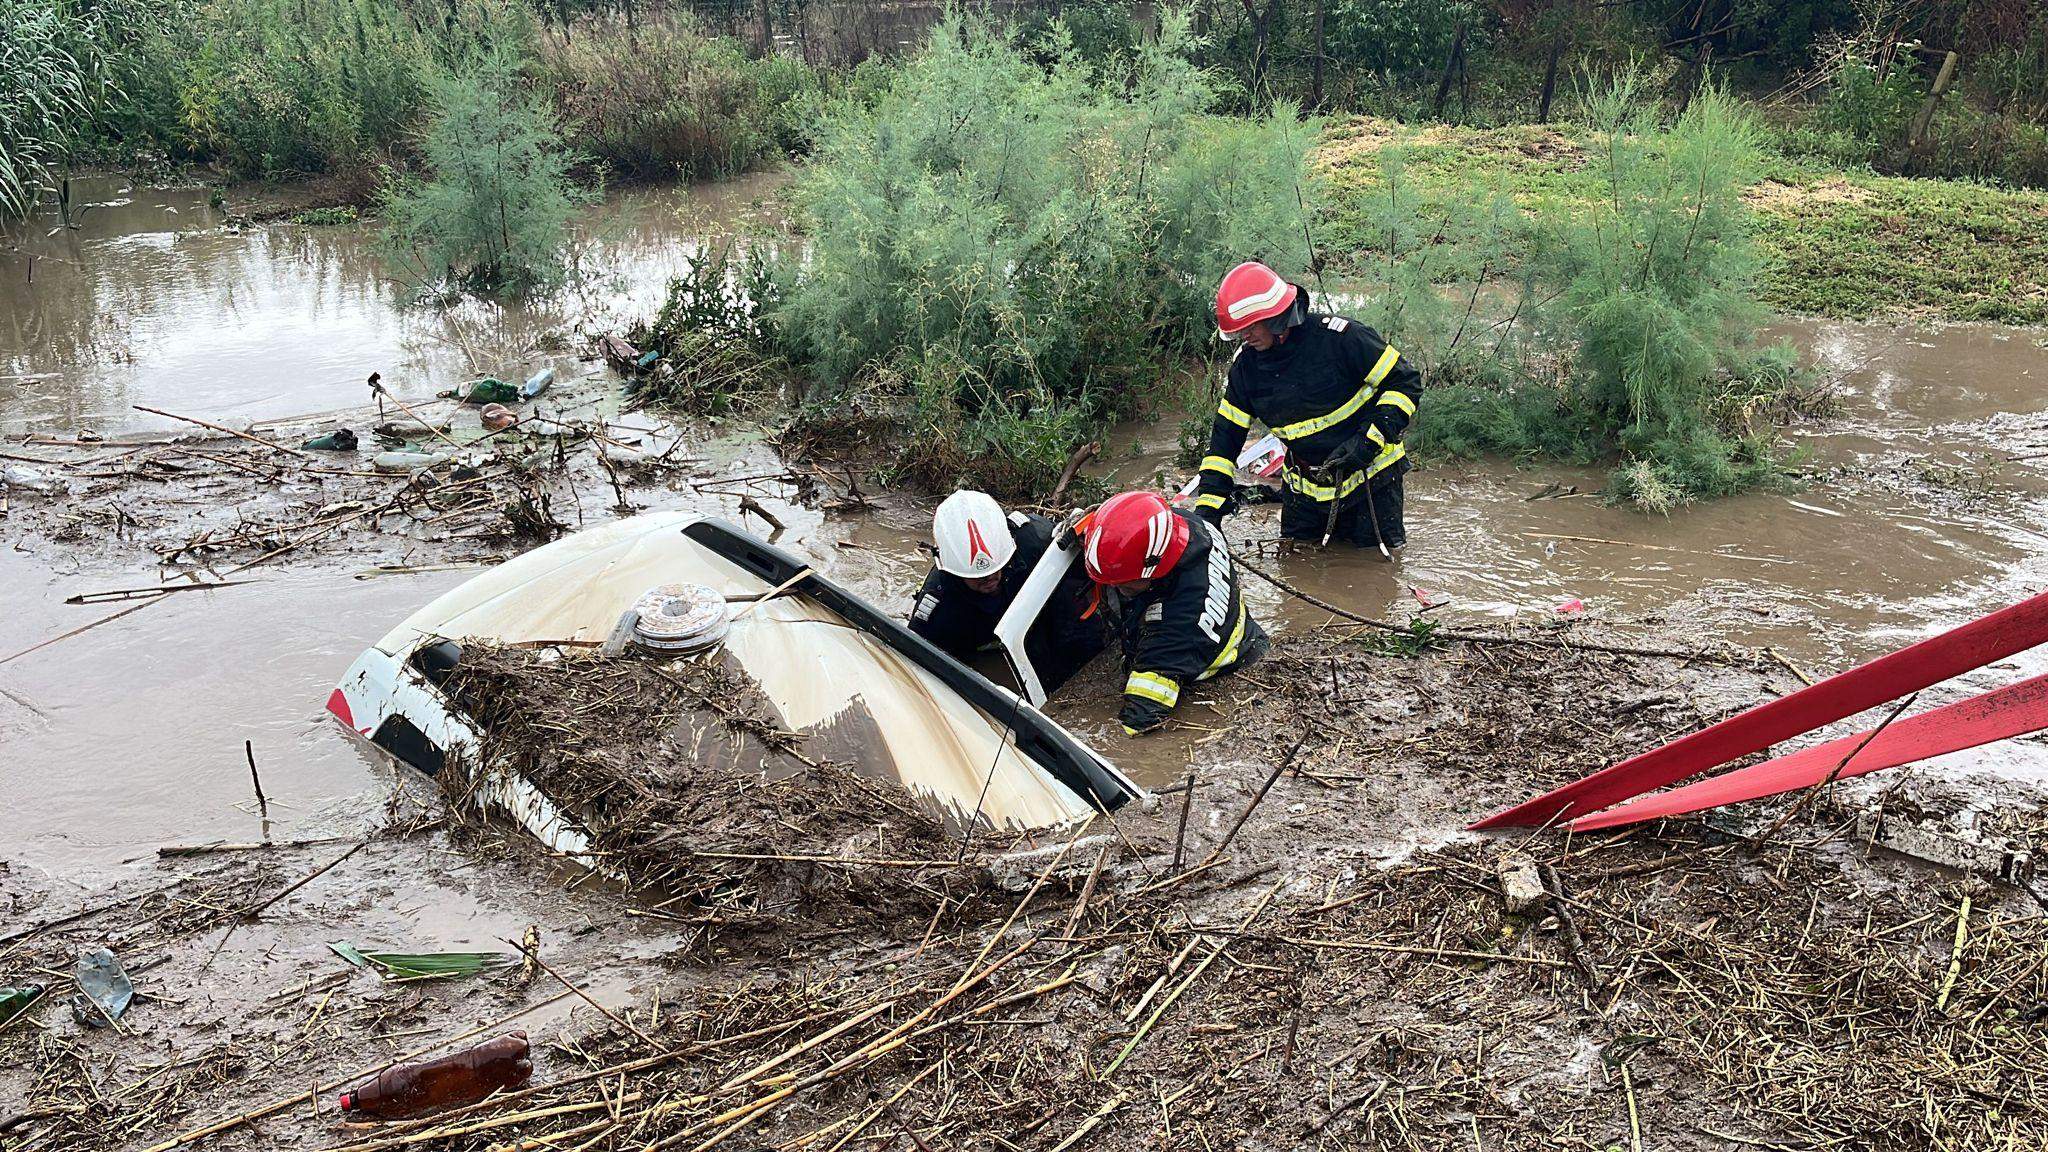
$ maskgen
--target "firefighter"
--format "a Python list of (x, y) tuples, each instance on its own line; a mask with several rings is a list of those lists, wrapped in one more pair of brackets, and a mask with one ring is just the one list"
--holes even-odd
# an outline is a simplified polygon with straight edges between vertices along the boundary
[(1399, 549), (1405, 542), (1403, 477), (1409, 466), (1401, 438), (1413, 419), (1422, 388), (1421, 374), (1374, 330), (1348, 317), (1308, 311), (1307, 292), (1260, 263), (1246, 262), (1224, 276), (1215, 301), (1220, 334), (1241, 344), (1232, 362), (1199, 477), (1195, 511), (1213, 525), (1231, 511), (1236, 460), (1252, 420), (1259, 420), (1287, 445), (1282, 475), (1282, 536), (1296, 540), (1338, 539), (1367, 548)]
[[(909, 622), (909, 628), (963, 663), (994, 640), (993, 630), (1052, 541), (1056, 525), (1046, 518), (1017, 513), (1006, 515), (997, 501), (983, 492), (962, 490), (943, 500), (934, 517), (935, 566), (919, 591)], [(1106, 646), (1109, 632), (1101, 620), (1088, 614), (1094, 594), (1085, 573), (1076, 566), (1060, 584), (1026, 635), (1026, 653), (1049, 695)]]
[(1118, 602), (1127, 677), (1119, 718), (1128, 736), (1160, 727), (1178, 704), (1185, 686), (1249, 665), (1267, 651), (1267, 635), (1251, 617), (1242, 598), (1227, 543), (1217, 527), (1169, 505), (1158, 493), (1135, 491), (1111, 497), (1080, 523), (1087, 576), (1111, 589)]

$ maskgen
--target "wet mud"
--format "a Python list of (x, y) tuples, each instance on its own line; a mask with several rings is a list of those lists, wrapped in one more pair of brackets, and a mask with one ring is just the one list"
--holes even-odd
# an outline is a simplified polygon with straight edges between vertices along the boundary
[[(1114, 725), (1115, 668), (1090, 667), (1047, 710), (1151, 788), (1198, 780), (1180, 839), (1182, 791), (1092, 830), (1033, 895), (981, 883), (898, 916), (770, 926), (743, 939), (548, 856), (521, 832), (451, 817), (435, 788), (338, 731), (320, 705), (350, 659), (415, 607), (549, 532), (505, 511), (523, 501), (571, 530), (638, 508), (689, 508), (769, 532), (884, 608), (902, 613), (923, 571), (931, 496), (848, 491), (841, 472), (782, 458), (759, 425), (674, 423), (630, 410), (577, 340), (578, 310), (531, 317), (414, 313), (370, 272), (360, 236), (293, 224), (223, 228), (201, 194), (107, 189), (75, 235), (24, 239), (0, 261), (9, 341), (0, 347), (0, 460), (58, 480), (51, 494), (10, 486), (0, 528), (0, 978), (63, 981), (77, 948), (113, 944), (141, 993), (121, 1030), (86, 1031), (57, 1003), (0, 1028), (0, 1142), (30, 1148), (144, 1148), (281, 1101), (277, 1113), (194, 1140), (201, 1146), (337, 1148), (411, 1136), (423, 1147), (717, 1145), (1001, 1147), (1631, 1147), (2033, 1148), (2045, 1140), (2040, 909), (2031, 896), (1862, 846), (1822, 809), (1757, 840), (1697, 820), (1526, 847), (1556, 874), (1541, 905), (1507, 910), (1490, 842), (1459, 831), (1471, 819), (1776, 693), (2035, 592), (2048, 582), (2048, 398), (2040, 334), (1975, 326), (1923, 332), (1797, 321), (1781, 325), (1840, 394), (1827, 418), (1794, 425), (1800, 486), (1646, 517), (1601, 503), (1594, 471), (1437, 462), (1409, 476), (1410, 547), (1398, 563), (1280, 548), (1270, 507), (1231, 520), (1237, 550), (1300, 589), (1356, 613), (1462, 629), (1684, 649), (1732, 645), (1757, 656), (1740, 666), (1460, 644), (1406, 655), (1257, 580), (1247, 596), (1281, 641), (1266, 662), (1193, 692), (1172, 733), (1130, 741)], [(348, 1128), (332, 1112), (339, 1079), (507, 1017), (535, 1033), (535, 1093), (434, 1127)], [(1865, 778), (1846, 793), (1927, 807), (2038, 851), (2048, 756), (2033, 737)], [(372, 368), (465, 447), (422, 476), (375, 473), (373, 451), (312, 459), (130, 410), (141, 402), (294, 446), (319, 431), (380, 421), (360, 381)], [(505, 950), (537, 925), (549, 973), (395, 985), (350, 968), (325, 946)], [(531, 425), (482, 444), (473, 409), (425, 400), (487, 370), (559, 369)], [(634, 279), (605, 299), (630, 310), (690, 243), (681, 194), (648, 193), (614, 258)], [(1130, 428), (1099, 472), (1135, 484), (1167, 467), (1173, 428)], [(256, 756), (274, 838), (302, 846), (161, 856), (159, 850), (262, 838), (243, 741)], [(1923, 696), (1926, 705), (2048, 670), (2028, 653)], [(914, 868), (849, 879), (850, 863), (805, 874), (849, 890), (921, 880)], [(69, 605), (79, 594), (242, 579), (214, 590)], [(1785, 800), (1759, 802), (1748, 835), (1783, 813)], [(608, 460), (668, 452), (664, 466), (622, 469)]]

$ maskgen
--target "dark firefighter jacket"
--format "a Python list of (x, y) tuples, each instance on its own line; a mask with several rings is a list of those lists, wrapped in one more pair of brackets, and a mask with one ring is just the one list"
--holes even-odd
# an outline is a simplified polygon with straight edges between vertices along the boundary
[[(993, 641), (995, 627), (1052, 541), (1055, 523), (1042, 517), (1013, 512), (1008, 520), (1017, 551), (1002, 570), (999, 590), (986, 596), (971, 590), (963, 579), (934, 567), (927, 577), (914, 604), (909, 623), (910, 629), (961, 661), (969, 662), (976, 651)], [(1083, 619), (1094, 594), (1082, 565), (1077, 563), (1057, 588), (1026, 636), (1026, 651), (1047, 693), (1053, 692), (1107, 645), (1108, 630), (1099, 618)]]
[(1184, 686), (1235, 668), (1249, 653), (1259, 650), (1264, 634), (1244, 605), (1227, 545), (1220, 531), (1197, 517), (1175, 509), (1173, 514), (1188, 522), (1189, 543), (1174, 567), (1144, 592), (1120, 596), (1122, 639), (1128, 673), (1120, 719), (1127, 733), (1136, 734), (1161, 725), (1178, 704)]
[[(1281, 479), (1286, 492), (1320, 503), (1347, 498), (1369, 479), (1406, 466), (1401, 437), (1414, 416), (1423, 385), (1419, 372), (1371, 328), (1345, 317), (1312, 313), (1281, 342), (1265, 353), (1243, 345), (1233, 360), (1200, 473), (1200, 491), (1194, 503), (1198, 509), (1223, 510), (1234, 483), (1235, 463), (1253, 418), (1262, 422), (1286, 444), (1288, 456)], [(1323, 462), (1340, 446), (1361, 435), (1369, 442), (1368, 464), (1342, 477), (1321, 477)]]

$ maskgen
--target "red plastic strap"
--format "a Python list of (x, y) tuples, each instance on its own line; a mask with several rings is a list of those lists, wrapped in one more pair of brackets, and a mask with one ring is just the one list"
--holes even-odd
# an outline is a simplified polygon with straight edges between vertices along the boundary
[(1474, 829), (1543, 824), (1559, 817), (1574, 819), (1677, 781), (1970, 670), (2048, 641), (2048, 594), (2043, 594), (1887, 655), (1648, 751), (1471, 825)]
[(1842, 778), (1852, 777), (2048, 728), (2048, 675), (2043, 675), (1890, 724), (1858, 752), (1870, 730), (1858, 733), (1575, 820), (1569, 825), (1573, 831), (1590, 831), (1780, 794), (1822, 783), (1853, 752), (1854, 756), (1839, 774)]

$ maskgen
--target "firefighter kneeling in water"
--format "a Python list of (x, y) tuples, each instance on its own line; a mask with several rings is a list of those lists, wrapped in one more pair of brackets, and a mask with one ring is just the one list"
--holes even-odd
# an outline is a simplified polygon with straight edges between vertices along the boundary
[(1128, 677), (1119, 718), (1127, 734), (1136, 735), (1162, 726), (1177, 705), (1185, 686), (1246, 666), (1267, 652), (1268, 639), (1243, 602), (1228, 546), (1220, 530), (1198, 518), (1170, 507), (1163, 497), (1151, 492), (1127, 492), (1108, 499), (1080, 522), (1085, 569), (1095, 583), (1108, 586), (1117, 598)]
[[(1015, 512), (1006, 517), (999, 503), (984, 492), (958, 491), (941, 503), (934, 517), (935, 568), (929, 573), (914, 603), (909, 628), (963, 663), (994, 640), (994, 629), (1053, 540), (1056, 525), (1049, 519)], [(1108, 630), (1100, 619), (1087, 618), (1093, 589), (1078, 568), (1061, 581), (1026, 635), (1025, 650), (1047, 694), (1054, 691), (1106, 646)]]
[(1306, 292), (1261, 263), (1247, 262), (1228, 273), (1217, 290), (1216, 313), (1220, 334), (1242, 344), (1232, 362), (1200, 474), (1196, 512), (1215, 525), (1230, 511), (1236, 461), (1253, 418), (1262, 422), (1287, 445), (1282, 479), (1282, 536), (1300, 541), (1338, 538), (1359, 546), (1397, 549), (1405, 543), (1403, 476), (1408, 466), (1401, 438), (1415, 414), (1422, 387), (1421, 375), (1373, 329), (1345, 317), (1308, 312)]

